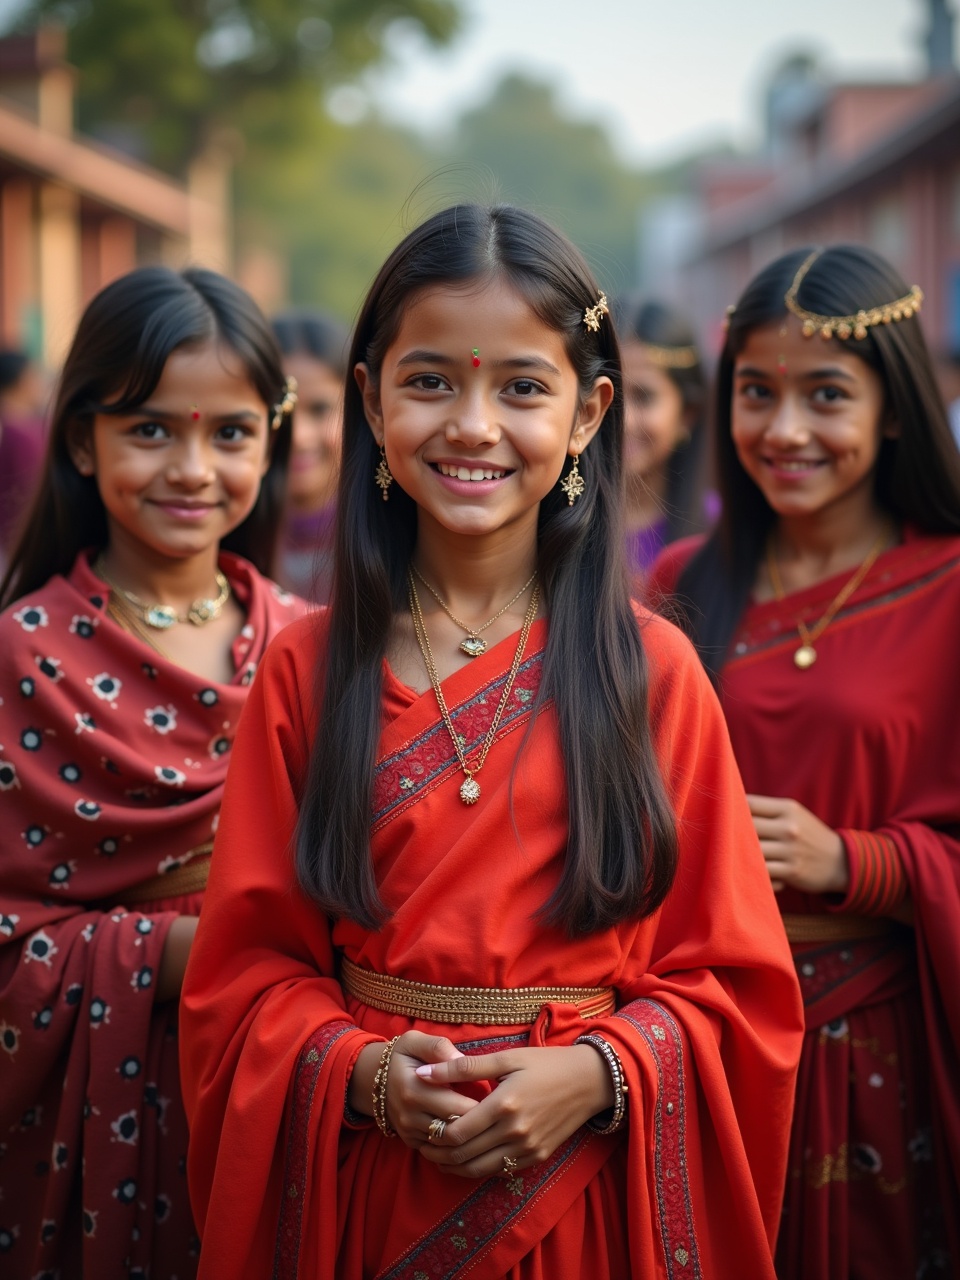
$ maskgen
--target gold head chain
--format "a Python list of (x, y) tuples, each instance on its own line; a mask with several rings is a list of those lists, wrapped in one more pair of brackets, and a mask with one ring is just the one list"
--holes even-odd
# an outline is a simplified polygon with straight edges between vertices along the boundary
[(915, 284), (908, 294), (891, 302), (868, 309), (862, 309), (851, 315), (828, 316), (806, 310), (797, 302), (797, 295), (800, 285), (816, 259), (820, 256), (821, 250), (815, 250), (803, 262), (794, 277), (793, 281), (784, 298), (787, 309), (801, 321), (803, 336), (809, 338), (818, 333), (825, 341), (835, 337), (845, 341), (852, 337), (858, 340), (865, 339), (869, 326), (884, 325), (911, 318), (919, 312), (923, 299), (922, 290)]

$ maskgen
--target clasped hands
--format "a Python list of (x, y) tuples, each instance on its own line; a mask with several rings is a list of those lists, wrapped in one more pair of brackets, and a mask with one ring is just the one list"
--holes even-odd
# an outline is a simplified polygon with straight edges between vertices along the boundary
[[(547, 1159), (578, 1127), (613, 1104), (614, 1092), (609, 1069), (600, 1054), (588, 1044), (563, 1047), (525, 1047), (481, 1055), (463, 1055), (448, 1038), (410, 1030), (399, 1038), (391, 1058), (386, 1095), (387, 1119), (402, 1141), (451, 1175), (473, 1179), (509, 1175)], [(361, 1051), (350, 1083), (350, 1106), (370, 1115), (369, 1089), (383, 1045), (373, 1043)], [(458, 1088), (489, 1081), (491, 1091), (479, 1101)], [(445, 1120), (441, 1136), (428, 1140), (431, 1121)]]

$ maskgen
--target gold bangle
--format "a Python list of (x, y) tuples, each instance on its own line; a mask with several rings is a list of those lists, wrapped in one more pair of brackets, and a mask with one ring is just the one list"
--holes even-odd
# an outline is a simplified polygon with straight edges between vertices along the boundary
[(576, 1040), (576, 1044), (589, 1044), (601, 1054), (610, 1070), (615, 1094), (611, 1117), (607, 1123), (601, 1124), (594, 1117), (586, 1123), (597, 1134), (610, 1134), (618, 1130), (623, 1125), (626, 1109), (626, 1095), (628, 1091), (620, 1058), (612, 1046), (598, 1034), (586, 1034)]
[(396, 1036), (384, 1046), (377, 1071), (374, 1078), (372, 1090), (372, 1100), (373, 1116), (378, 1128), (385, 1137), (391, 1137), (396, 1136), (396, 1132), (390, 1125), (387, 1117), (386, 1106), (386, 1097), (388, 1074), (393, 1052), (400, 1037)]

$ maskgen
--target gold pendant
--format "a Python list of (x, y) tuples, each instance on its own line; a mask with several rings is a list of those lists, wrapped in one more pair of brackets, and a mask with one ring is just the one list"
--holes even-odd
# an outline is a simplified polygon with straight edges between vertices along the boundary
[(460, 798), (465, 804), (470, 805), (475, 804), (478, 800), (481, 792), (479, 785), (472, 776), (468, 776), (461, 785), (459, 790)]
[(474, 658), (481, 655), (487, 651), (487, 642), (477, 635), (470, 635), (461, 642), (459, 646), (460, 650), (470, 657)]
[(805, 644), (796, 650), (793, 656), (794, 663), (799, 669), (804, 670), (812, 666), (817, 661), (817, 653), (814, 647), (809, 644)]

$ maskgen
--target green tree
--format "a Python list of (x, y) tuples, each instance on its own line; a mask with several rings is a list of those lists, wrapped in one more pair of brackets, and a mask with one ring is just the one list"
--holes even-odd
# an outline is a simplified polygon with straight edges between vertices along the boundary
[[(81, 70), (78, 99), (78, 123), (83, 131), (110, 138), (166, 169), (178, 173), (213, 133), (226, 128), (239, 131), (250, 150), (276, 140), (276, 123), (283, 114), (283, 146), (295, 145), (299, 133), (310, 128), (319, 113), (321, 90), (351, 77), (383, 56), (388, 27), (398, 20), (413, 23), (433, 42), (442, 43), (453, 37), (461, 22), (459, 0), (100, 0), (22, 0), (15, 12), (15, 26), (27, 30), (43, 20), (56, 20), (67, 26), (69, 59)], [(269, 108), (265, 122), (261, 113), (265, 102)]]

